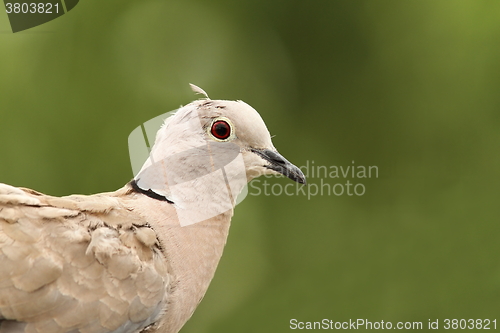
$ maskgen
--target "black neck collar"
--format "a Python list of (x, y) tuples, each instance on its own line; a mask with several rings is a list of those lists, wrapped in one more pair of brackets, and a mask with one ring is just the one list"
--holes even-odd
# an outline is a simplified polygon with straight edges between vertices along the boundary
[(130, 184), (130, 185), (135, 192), (143, 194), (153, 199), (161, 201), (165, 201), (172, 204), (175, 203), (166, 197), (159, 194), (151, 190), (152, 189), (145, 190), (139, 187), (135, 179), (134, 179), (128, 183)]

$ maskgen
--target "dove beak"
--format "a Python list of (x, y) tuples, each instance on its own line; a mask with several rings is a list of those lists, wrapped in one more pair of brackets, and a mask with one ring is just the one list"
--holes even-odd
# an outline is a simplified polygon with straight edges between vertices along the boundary
[(296, 166), (291, 163), (275, 150), (263, 149), (252, 149), (252, 152), (258, 155), (269, 163), (264, 167), (275, 171), (286, 176), (292, 180), (302, 184), (306, 184), (306, 179), (302, 171)]

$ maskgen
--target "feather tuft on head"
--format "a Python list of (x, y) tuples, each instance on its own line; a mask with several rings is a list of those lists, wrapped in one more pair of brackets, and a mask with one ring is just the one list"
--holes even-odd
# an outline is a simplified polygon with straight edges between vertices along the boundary
[(192, 91), (198, 94), (204, 95), (207, 98), (205, 99), (210, 99), (207, 93), (201, 88), (195, 85), (190, 83), (190, 88), (191, 86)]

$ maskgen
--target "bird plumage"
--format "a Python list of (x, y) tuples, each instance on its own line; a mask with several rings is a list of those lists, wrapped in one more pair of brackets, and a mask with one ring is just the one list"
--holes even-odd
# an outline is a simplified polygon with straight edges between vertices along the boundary
[[(239, 192), (246, 182), (259, 174), (280, 172), (299, 182), (306, 182), (303, 174), (276, 152), (264, 123), (256, 111), (242, 102), (212, 101), (207, 98), (182, 107), (159, 131), (148, 163), (132, 181), (117, 191), (87, 196), (77, 195), (54, 197), (31, 190), (0, 184), (0, 333), (63, 333), (70, 332), (93, 333), (178, 332), (192, 314), (203, 297), (214, 274), (227, 238), (235, 199), (212, 191)], [(214, 139), (206, 128), (222, 115), (234, 125), (234, 135), (226, 141)], [(224, 169), (225, 184), (214, 186), (218, 178), (206, 178), (205, 173)], [(218, 164), (234, 147), (243, 164), (235, 164), (230, 160)], [(205, 144), (208, 149), (196, 150), (179, 158), (171, 158), (176, 154)], [(193, 152), (200, 156), (208, 155), (208, 164), (192, 159)], [(205, 207), (215, 207), (210, 216), (198, 213)], [(198, 220), (183, 224), (180, 217)], [(194, 181), (179, 189), (174, 187), (187, 181)], [(230, 205), (220, 203), (229, 200)], [(201, 174), (200, 169), (209, 168)]]
[(154, 231), (145, 219), (125, 204), (126, 198), (132, 194), (125, 188), (113, 193), (88, 196), (51, 197), (31, 190), (15, 188), (7, 185), (0, 185), (0, 314), (0, 332), (65, 332), (78, 329), (82, 332), (133, 332), (155, 322), (167, 300), (170, 281), (169, 270)]

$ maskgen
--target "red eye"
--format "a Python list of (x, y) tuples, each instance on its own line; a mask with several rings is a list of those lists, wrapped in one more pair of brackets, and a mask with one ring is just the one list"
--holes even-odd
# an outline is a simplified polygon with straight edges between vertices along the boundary
[(218, 120), (212, 124), (211, 130), (211, 134), (216, 138), (221, 140), (225, 140), (226, 139), (230, 136), (231, 132), (231, 128), (229, 124), (227, 122), (222, 120)]

